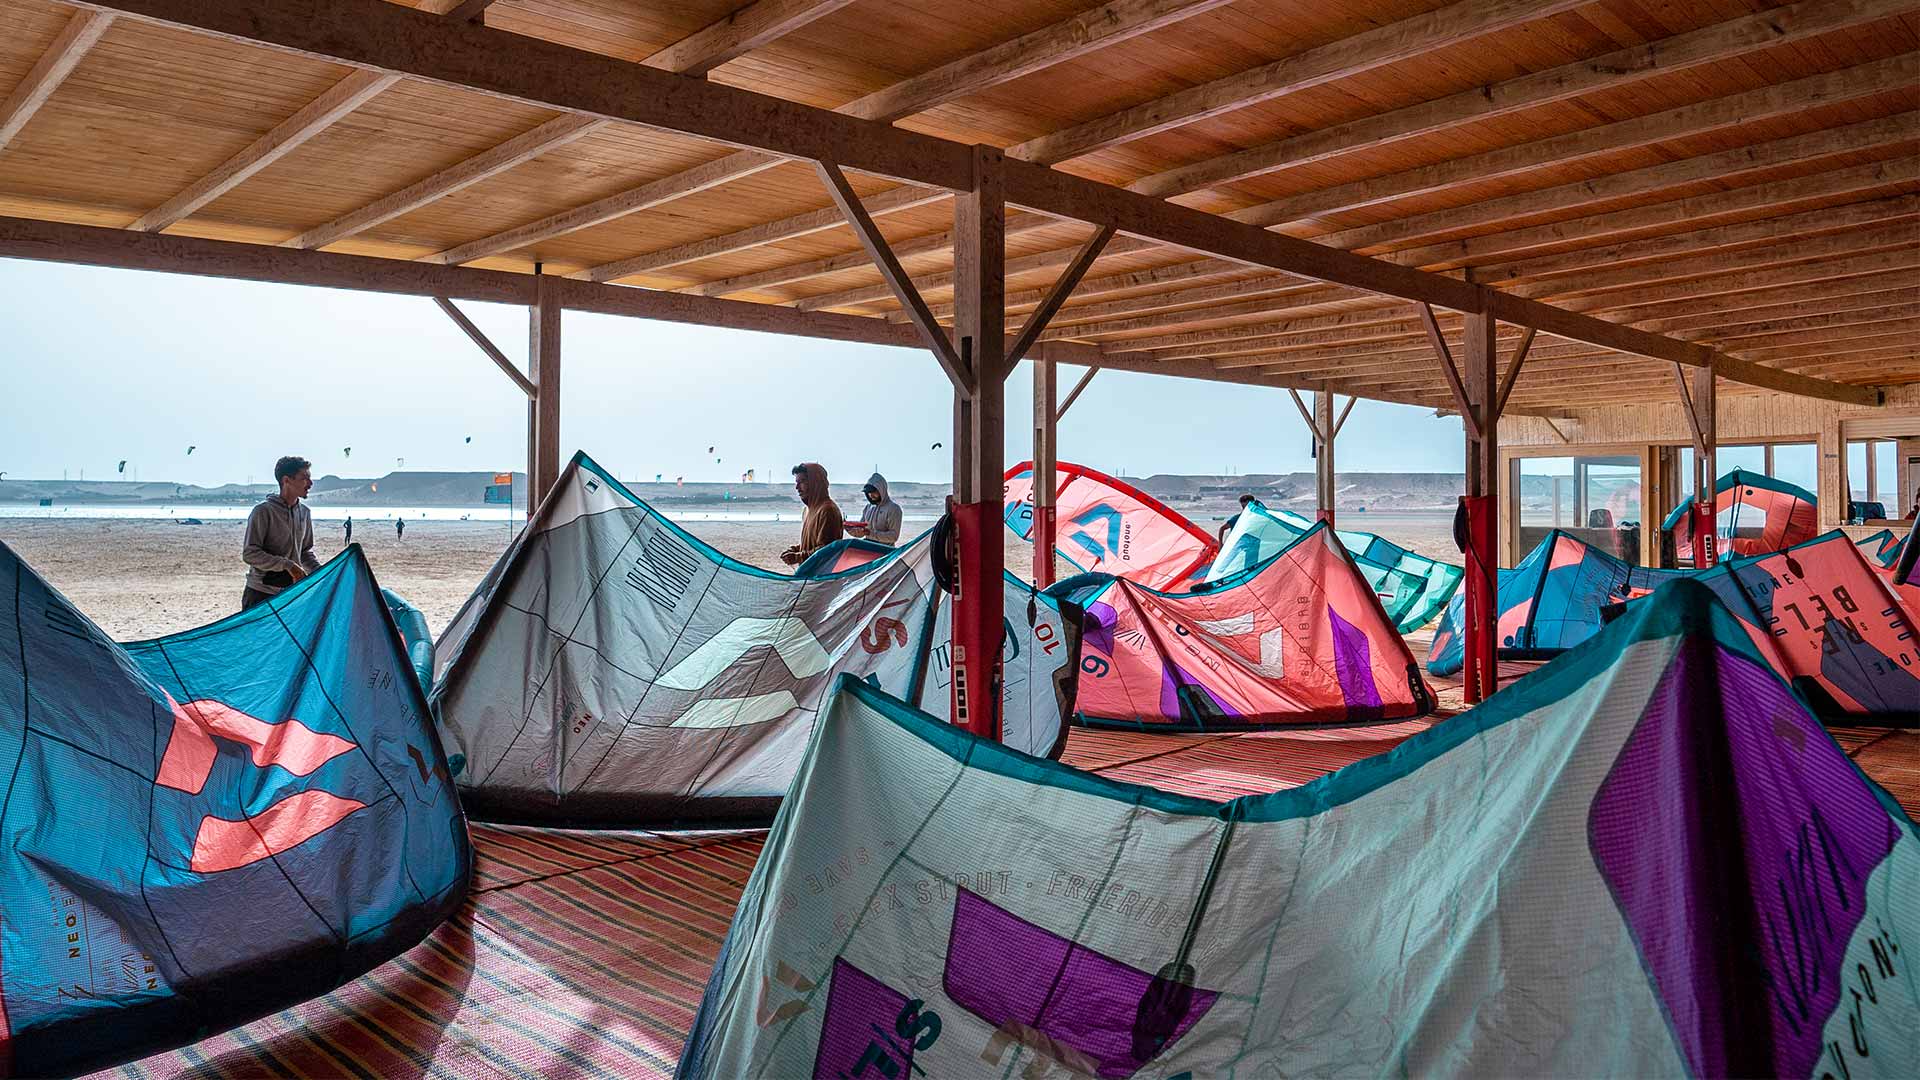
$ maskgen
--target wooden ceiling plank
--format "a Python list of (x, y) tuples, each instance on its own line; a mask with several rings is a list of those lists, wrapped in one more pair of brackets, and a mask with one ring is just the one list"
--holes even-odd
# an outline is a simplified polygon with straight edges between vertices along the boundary
[(1911, 10), (1911, 0), (1806, 0), (1797, 4), (1754, 13), (1711, 26), (1455, 94), (1154, 174), (1129, 185), (1130, 190), (1163, 197), (1203, 190), (1285, 168), (1323, 160), (1598, 91), (1615, 89), (1641, 80), (1903, 15)]
[(137, 231), (158, 232), (182, 220), (288, 154), (400, 79), (396, 74), (356, 70), (165, 203), (147, 212), (128, 227)]
[(114, 15), (83, 9), (74, 14), (61, 29), (33, 66), (0, 104), (0, 151), (9, 143), (53, 94), (113, 23)]
[[(1539, 214), (1560, 212), (1587, 205), (1708, 180), (1725, 182), (1741, 173), (1920, 140), (1920, 112), (1909, 112), (1892, 116), (1627, 171), (1397, 219), (1317, 237), (1315, 241), (1348, 250), (1376, 249), (1432, 236)], [(1423, 266), (1435, 260), (1411, 253), (1402, 261)]]
[(1712, 278), (1722, 275), (1816, 260), (1870, 254), (1876, 251), (1912, 245), (1915, 233), (1901, 222), (1896, 224), (1802, 240), (1790, 245), (1763, 245), (1730, 251), (1718, 250), (1654, 263), (1595, 270), (1513, 290), (1512, 294), (1536, 298), (1599, 297), (1610, 291), (1643, 288), (1664, 283), (1686, 287), (1697, 295), (1713, 291)]
[(1043, 164), (1052, 164), (1341, 79), (1440, 48), (1510, 28), (1580, 6), (1580, 0), (1461, 0), (1461, 2), (1341, 39), (1283, 59), (1131, 107), (1097, 119), (1019, 143), (1007, 150), (1009, 156)]
[[(683, 287), (682, 291), (712, 296), (759, 290), (870, 266), (862, 248), (827, 257), (784, 265), (705, 283)], [(892, 242), (894, 255), (904, 258), (909, 256), (952, 251), (954, 238), (950, 229), (938, 232)], [(1057, 228), (1060, 223), (1053, 219), (1037, 215), (1010, 215), (1006, 225), (1006, 235), (1010, 237), (1047, 228)], [(874, 299), (894, 295), (883, 283), (870, 296)]]
[[(362, 233), (610, 126), (611, 121), (567, 113), (491, 148), (284, 242), (287, 247), (319, 248)], [(692, 73), (695, 67), (727, 50), (739, 49), (725, 58), (731, 59), (844, 6), (845, 0), (760, 0), (642, 60), (642, 64), (669, 71)], [(448, 17), (459, 18), (458, 9)]]

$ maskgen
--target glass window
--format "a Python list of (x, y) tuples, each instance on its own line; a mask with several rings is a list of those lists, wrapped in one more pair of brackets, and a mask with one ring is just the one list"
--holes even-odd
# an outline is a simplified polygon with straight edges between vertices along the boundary
[(1640, 522), (1642, 518), (1640, 460), (1638, 455), (1520, 458), (1520, 511), (1516, 534), (1522, 556), (1543, 541), (1552, 529), (1564, 530), (1607, 552), (1635, 562), (1639, 557)]
[(1774, 451), (1774, 470), (1773, 475), (1777, 478), (1801, 487), (1810, 492), (1816, 491), (1818, 482), (1817, 475), (1817, 453), (1815, 443), (1795, 443), (1791, 444), (1776, 444)]
[(1869, 443), (1862, 441), (1849, 441), (1846, 447), (1846, 476), (1851, 498), (1855, 500), (1869, 500), (1873, 497), (1867, 490), (1867, 458)]
[(1736, 469), (1765, 475), (1765, 451), (1762, 445), (1723, 446), (1716, 447), (1715, 465), (1720, 475), (1725, 475)]

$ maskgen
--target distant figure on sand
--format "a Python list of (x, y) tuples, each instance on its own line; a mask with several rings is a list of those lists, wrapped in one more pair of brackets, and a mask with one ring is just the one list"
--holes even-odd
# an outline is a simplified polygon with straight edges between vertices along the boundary
[(396, 518), (396, 533), (397, 539), (403, 539), (405, 522), (403, 518)]
[(311, 488), (310, 461), (296, 456), (284, 456), (275, 463), (274, 473), (280, 492), (257, 505), (249, 515), (243, 541), (242, 559), (249, 568), (242, 598), (242, 611), (267, 600), (318, 569), (320, 564), (313, 551), (314, 540), (309, 509), (301, 501)]
[[(1240, 513), (1236, 513), (1227, 518), (1219, 530), (1218, 535), (1219, 542), (1224, 545), (1226, 538), (1239, 520)], [(1238, 498), (1242, 513), (1252, 503), (1258, 500), (1251, 494), (1244, 494)]]
[(862, 488), (867, 504), (859, 521), (845, 523), (847, 533), (892, 547), (897, 543), (902, 530), (903, 511), (899, 505), (890, 498), (887, 482), (883, 475), (875, 472)]
[(797, 565), (818, 549), (843, 538), (844, 520), (840, 509), (830, 496), (827, 472), (821, 464), (803, 463), (792, 468), (796, 491), (806, 510), (802, 520), (800, 543), (782, 552), (782, 561), (789, 565)]
[(352, 542), (353, 522), (350, 516), (345, 521), (345, 544), (349, 546)]

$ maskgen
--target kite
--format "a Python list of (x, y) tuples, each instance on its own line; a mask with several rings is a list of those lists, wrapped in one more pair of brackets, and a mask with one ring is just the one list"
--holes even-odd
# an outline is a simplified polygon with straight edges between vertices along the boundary
[[(1149, 495), (1118, 479), (1073, 463), (1061, 462), (1057, 464), (1056, 513), (1056, 554), (1080, 571), (1115, 574), (1152, 589), (1169, 590), (1189, 588), (1219, 554), (1215, 540), (1197, 526)], [(1004, 491), (1004, 518), (1008, 527), (1025, 540), (1033, 539), (1032, 462), (1023, 462), (1006, 471)]]
[(943, 444), (942, 442), (934, 442), (930, 448), (930, 450), (938, 450), (942, 448)]
[[(948, 595), (936, 586), (929, 536), (877, 553), (856, 543), (819, 553), (794, 577), (743, 564), (714, 550), (641, 501), (586, 456), (577, 454), (533, 519), (463, 607), (437, 645), (433, 704), (469, 811), (483, 817), (646, 826), (678, 821), (767, 821), (785, 791), (835, 674), (856, 673), (939, 714), (948, 710)], [(1007, 574), (1002, 729), (1008, 744), (1040, 756), (1059, 752), (1079, 661), (1078, 616)]]
[(1696, 577), (1711, 589), (1747, 628), (1757, 648), (1823, 718), (1845, 722), (1870, 717), (1876, 723), (1920, 724), (1920, 614), (1903, 590), (1883, 587), (1883, 578), (1842, 531), (1837, 530), (1785, 550), (1721, 563)]
[(344, 457), (350, 458), (352, 447), (348, 446), (343, 448), (342, 452)]
[(196, 445), (190, 445), (186, 451), (187, 456), (191, 455), (197, 447)]
[(127, 459), (121, 459), (118, 463), (117, 472), (124, 474), (127, 463)]
[(1075, 1077), (1108, 1080), (1243, 1076), (1762, 1076), (1874, 1078), (1919, 1076), (1920, 828), (1851, 762), (1703, 585), (1680, 581), (1529, 679), (1375, 757), (1293, 789), (1221, 803), (1108, 780), (975, 739), (851, 678), (842, 678), (743, 894), (677, 1068), (680, 1080), (750, 1077)]
[[(1605, 608), (1651, 593), (1663, 583), (1690, 575), (1692, 571), (1652, 569), (1633, 565), (1560, 530), (1553, 530), (1515, 568), (1499, 570), (1495, 605), (1497, 658), (1512, 660), (1547, 659), (1581, 643), (1598, 631), (1605, 622)], [(1454, 596), (1436, 630), (1427, 668), (1431, 674), (1444, 677), (1457, 674), (1464, 667), (1464, 639), (1458, 631), (1464, 620), (1464, 590)]]
[(1890, 529), (1883, 529), (1857, 541), (1856, 546), (1860, 548), (1862, 555), (1871, 562), (1883, 568), (1892, 569), (1898, 562), (1907, 539), (1899, 536)]
[(465, 443), (470, 444), (472, 440), (472, 436), (465, 436)]
[(113, 642), (0, 543), (0, 605), (19, 616), (0, 620), (0, 743), (12, 763), (0, 823), (0, 1050), (12, 1075), (74, 1075), (170, 1048), (327, 992), (412, 947), (463, 901), (471, 862), (466, 826), (421, 691), (361, 550), (354, 546), (266, 603), (194, 631), (122, 646)]
[[(1460, 585), (1463, 575), (1462, 567), (1429, 559), (1371, 533), (1343, 530), (1335, 533), (1375, 591), (1396, 627), (1406, 633), (1425, 625), (1444, 609)], [(1216, 583), (1252, 568), (1304, 535), (1316, 523), (1290, 510), (1270, 510), (1256, 499), (1243, 508), (1222, 546), (1222, 554), (1205, 574), (1206, 583)]]
[[(1720, 477), (1715, 486), (1715, 529), (1719, 560), (1780, 550), (1813, 538), (1819, 530), (1815, 496), (1801, 487), (1774, 478), (1737, 469)], [(1669, 514), (1660, 527), (1673, 535), (1676, 552), (1685, 552), (1691, 547), (1694, 499), (1689, 495)]]
[(1251, 571), (1211, 591), (1173, 594), (1153, 591), (1129, 579), (1099, 573), (1067, 579), (1046, 592), (1083, 609), (1081, 670), (1075, 707), (1082, 724), (1163, 730), (1207, 730), (1359, 724), (1418, 716), (1431, 710), (1434, 699), (1418, 673), (1418, 663), (1394, 627), (1371, 586), (1330, 529), (1322, 523)]

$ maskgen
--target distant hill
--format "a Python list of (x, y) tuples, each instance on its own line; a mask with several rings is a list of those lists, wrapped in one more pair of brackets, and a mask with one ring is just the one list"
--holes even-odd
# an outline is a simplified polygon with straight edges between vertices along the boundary
[[(0, 480), (0, 503), (33, 503), (49, 498), (57, 505), (220, 504), (246, 505), (267, 497), (277, 489), (272, 484), (232, 484), (210, 487), (159, 482), (36, 480)], [(493, 472), (402, 471), (375, 478), (318, 477), (308, 501), (329, 506), (422, 506), (479, 507)], [(1193, 516), (1232, 511), (1242, 493), (1252, 493), (1270, 505), (1296, 509), (1314, 506), (1315, 480), (1312, 472), (1238, 475), (1160, 474), (1126, 481)], [(1338, 508), (1386, 511), (1442, 511), (1452, 509), (1465, 486), (1462, 473), (1340, 473)], [(642, 500), (667, 508), (696, 506), (775, 511), (792, 510), (797, 498), (785, 477), (774, 483), (626, 483)], [(907, 510), (937, 512), (949, 490), (948, 484), (896, 482), (891, 493)], [(1523, 477), (1522, 503), (1543, 505), (1553, 492), (1549, 477)], [(852, 515), (862, 503), (858, 484), (833, 483), (833, 497)], [(515, 504), (524, 508), (528, 486), (525, 473), (513, 473)]]

